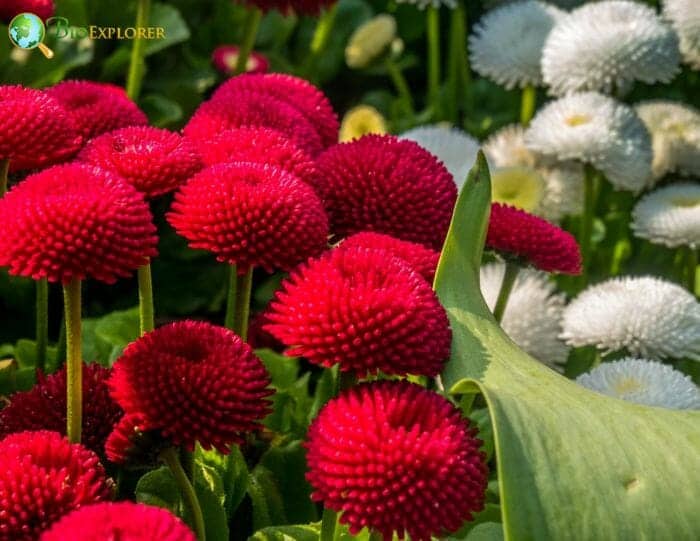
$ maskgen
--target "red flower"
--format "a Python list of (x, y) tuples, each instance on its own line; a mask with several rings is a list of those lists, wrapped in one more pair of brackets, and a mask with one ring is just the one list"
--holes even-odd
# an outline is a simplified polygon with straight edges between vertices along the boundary
[(79, 150), (83, 140), (68, 111), (63, 108), (60, 103), (44, 92), (19, 86), (0, 86), (0, 160), (9, 159), (12, 171), (46, 167), (72, 158)]
[[(47, 377), (39, 373), (37, 384), (29, 391), (15, 393), (11, 396), (9, 404), (0, 411), (0, 439), (12, 433), (30, 430), (50, 430), (65, 435), (66, 431), (66, 370), (65, 365), (61, 370)], [(111, 398), (106, 382), (109, 370), (95, 363), (83, 366), (83, 400), (82, 443), (89, 449), (101, 455), (103, 454), (105, 441), (112, 428), (122, 416), (121, 410)]]
[(214, 136), (225, 130), (247, 126), (272, 128), (288, 136), (294, 143), (312, 156), (316, 156), (322, 149), (321, 140), (313, 125), (295, 108), (281, 100), (266, 94), (250, 91), (238, 91), (227, 100), (210, 100), (201, 104), (183, 130), (185, 136), (191, 138), (201, 151), (206, 147)]
[(55, 9), (54, 0), (3, 0), (0, 4), (0, 19), (6, 22), (10, 22), (12, 18), (21, 13), (32, 13), (45, 20), (53, 16)]
[(109, 461), (118, 464), (126, 464), (138, 467), (148, 466), (157, 467), (160, 452), (172, 444), (163, 438), (156, 430), (150, 426), (144, 414), (140, 413), (125, 414), (113, 428), (105, 443), (105, 454)]
[(451, 334), (446, 314), (428, 283), (400, 259), (389, 256), (386, 252), (357, 248), (334, 250), (292, 272), (271, 304), (271, 312), (267, 317), (272, 322), (263, 328), (289, 347), (287, 354), (303, 356), (313, 363), (328, 367), (339, 364), (341, 371), (353, 371), (360, 377), (379, 370), (387, 374), (417, 374), (433, 376), (439, 373), (450, 352)]
[(54, 97), (68, 109), (86, 140), (107, 132), (125, 127), (145, 125), (149, 122), (146, 116), (121, 88), (114, 85), (90, 81), (75, 80), (62, 82), (45, 90), (48, 94)]
[(419, 243), (440, 250), (448, 229), (457, 195), (457, 189), (450, 174), (434, 156), (412, 141), (398, 139), (392, 136), (369, 135), (348, 143), (339, 144), (322, 153), (317, 162), (318, 173), (312, 184), (325, 203), (331, 222), (331, 231), (341, 237), (368, 230), (388, 234), (400, 239)]
[(575, 239), (571, 234), (544, 220), (514, 207), (497, 203), (491, 205), (491, 212), (486, 242), (487, 247), (498, 252), (503, 256), (521, 259), (526, 264), (530, 264), (543, 271), (578, 275), (581, 271), (581, 256), (579, 247)]
[(273, 393), (268, 387), (270, 379), (262, 363), (253, 353), (252, 349), (230, 330), (202, 322), (182, 321), (165, 326), (148, 333), (129, 345), (114, 365), (109, 383), (114, 398), (132, 418), (132, 425), (144, 430), (158, 430), (163, 437), (174, 445), (181, 445), (192, 451), (197, 440), (206, 450), (213, 447), (225, 454), (230, 444), (243, 442), (243, 434), (260, 429), (259, 421), (270, 412), (270, 402), (264, 398)]
[(79, 154), (78, 159), (115, 173), (125, 179), (139, 191), (152, 198), (174, 190), (201, 169), (201, 161), (193, 144), (178, 134), (167, 130), (145, 126), (125, 128), (101, 135), (89, 142)]
[(307, 478), (314, 490), (311, 498), (342, 514), (340, 519), (355, 535), (365, 526), (383, 535), (384, 541), (390, 541), (395, 531), (402, 540), (407, 533), (413, 541), (430, 541), (431, 536), (440, 537), (459, 529), (464, 521), (472, 520), (472, 514), (483, 509), (488, 473), (484, 454), (478, 450), (482, 442), (476, 438), (477, 432), (452, 404), (436, 393), (403, 381), (386, 381), (361, 385), (345, 392), (325, 406), (310, 426), (306, 443), (308, 470)]
[(125, 501), (117, 503), (103, 503), (86, 506), (65, 516), (42, 535), (39, 541), (196, 541), (194, 534), (180, 519), (165, 509), (142, 504)]
[(0, 201), (0, 216), (2, 216), (4, 233), (0, 237), (0, 266), (9, 266), (11, 274), (39, 279), (45, 277), (50, 281), (67, 283), (73, 279), (93, 278), (110, 284), (120, 277), (130, 276), (132, 271), (148, 262), (148, 258), (156, 255), (157, 238), (149, 209), (141, 194), (123, 180), (104, 170), (80, 164), (69, 164), (50, 168), (29, 177), (11, 190)]
[(81, 506), (112, 499), (112, 483), (107, 478), (97, 455), (79, 444), (71, 444), (58, 433), (45, 431), (19, 433), (8, 436), (0, 442), (0, 541), (35, 541), (42, 532), (64, 515)]
[(264, 165), (245, 163), (233, 163), (214, 166), (204, 170), (187, 182), (177, 193), (168, 219), (178, 233), (188, 239), (192, 248), (210, 250), (221, 261), (236, 265), (240, 273), (245, 273), (251, 267), (260, 266), (269, 272), (288, 269), (311, 256), (319, 254), (326, 245), (328, 222), (322, 204), (310, 186), (283, 170)]
[[(221, 73), (228, 76), (234, 76), (239, 56), (239, 47), (235, 45), (220, 45), (212, 52), (212, 65)], [(251, 51), (246, 63), (246, 72), (251, 73), (266, 73), (269, 69), (269, 62), (263, 54), (253, 51)]]
[(440, 256), (439, 252), (413, 242), (400, 240), (388, 235), (369, 232), (362, 232), (350, 236), (340, 244), (341, 249), (355, 247), (371, 249), (384, 250), (404, 261), (413, 269), (424, 277), (428, 282), (432, 283)]
[(257, 7), (266, 13), (272, 10), (277, 10), (284, 14), (295, 13), (301, 15), (315, 16), (320, 14), (321, 9), (328, 7), (335, 3), (338, 0), (244, 0), (244, 3)]
[(273, 129), (261, 127), (244, 127), (224, 131), (217, 135), (200, 148), (200, 153), (205, 165), (215, 165), (221, 163), (244, 162), (266, 164), (283, 169), (293, 174), (302, 180), (309, 180), (315, 172), (315, 163), (308, 153), (300, 148), (285, 135)]
[(237, 103), (239, 93), (248, 92), (272, 97), (283, 102), (299, 111), (312, 125), (320, 137), (322, 147), (326, 148), (338, 142), (339, 124), (338, 118), (330, 102), (323, 92), (306, 80), (286, 74), (276, 73), (268, 74), (246, 74), (232, 78), (223, 83), (214, 93), (212, 97), (212, 101), (219, 101), (232, 105)]

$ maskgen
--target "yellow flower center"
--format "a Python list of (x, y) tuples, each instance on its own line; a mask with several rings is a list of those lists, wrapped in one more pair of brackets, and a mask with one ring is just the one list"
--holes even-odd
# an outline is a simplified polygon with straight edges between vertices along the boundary
[(643, 388), (643, 385), (637, 380), (631, 377), (626, 377), (620, 379), (614, 384), (613, 389), (615, 393), (619, 396), (629, 393), (637, 391)]
[[(229, 52), (224, 55), (224, 62), (230, 70), (235, 70), (237, 66), (238, 58), (239, 56), (237, 52)], [(255, 68), (256, 62), (254, 58), (250, 55), (246, 62), (246, 71), (250, 71)]]
[(497, 169), (492, 172), (492, 201), (514, 206), (529, 212), (534, 212), (539, 206), (544, 194), (544, 180), (535, 170), (525, 167), (510, 167)]
[(386, 122), (383, 116), (373, 107), (366, 105), (360, 105), (348, 111), (343, 118), (340, 129), (339, 138), (340, 142), (347, 142), (361, 137), (368, 134), (385, 134), (388, 132)]
[(582, 114), (573, 114), (565, 119), (565, 123), (569, 126), (574, 127), (582, 125), (589, 123), (592, 119), (590, 115)]
[(678, 196), (671, 199), (672, 205), (679, 207), (688, 208), (698, 206), (700, 203), (700, 196), (688, 197), (684, 197)]

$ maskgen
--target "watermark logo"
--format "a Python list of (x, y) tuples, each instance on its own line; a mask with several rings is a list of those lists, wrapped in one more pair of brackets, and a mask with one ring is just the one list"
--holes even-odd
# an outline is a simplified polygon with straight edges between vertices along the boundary
[(12, 19), (9, 25), (8, 30), (10, 41), (17, 47), (28, 50), (39, 48), (46, 58), (51, 59), (54, 55), (53, 51), (43, 43), (46, 36), (46, 28), (41, 18), (32, 13), (21, 13)]

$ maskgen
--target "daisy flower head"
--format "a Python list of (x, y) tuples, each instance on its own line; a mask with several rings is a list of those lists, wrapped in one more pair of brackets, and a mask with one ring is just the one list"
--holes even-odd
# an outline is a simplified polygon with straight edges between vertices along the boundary
[(608, 93), (617, 90), (626, 90), (636, 80), (648, 83), (669, 82), (679, 70), (680, 55), (678, 47), (678, 39), (673, 29), (662, 21), (651, 7), (632, 0), (604, 0), (585, 4), (561, 19), (554, 27), (547, 38), (542, 55), (542, 69), (544, 80), (553, 95), (584, 91), (599, 91)]
[(368, 105), (359, 105), (349, 110), (343, 117), (340, 128), (339, 137), (339, 142), (348, 142), (366, 135), (373, 134), (382, 135), (388, 133), (388, 128), (386, 120), (376, 108)]
[(563, 330), (561, 337), (574, 347), (595, 346), (605, 354), (625, 350), (630, 354), (654, 360), (668, 358), (687, 358), (700, 361), (700, 304), (692, 294), (680, 286), (658, 278), (650, 277), (623, 277), (611, 279), (589, 287), (577, 296), (565, 309), (562, 322)]
[(476, 156), (480, 146), (477, 140), (457, 128), (452, 128), (441, 125), (419, 126), (403, 133), (398, 137), (413, 141), (438, 158), (451, 174), (459, 190), (464, 185), (469, 171), (476, 161)]
[(550, 4), (533, 0), (523, 0), (510, 3), (488, 12), (478, 23), (469, 39), (470, 60), (474, 70), (508, 89), (532, 85), (539, 86), (542, 82), (541, 64), (542, 50), (547, 36), (557, 22), (565, 16), (565, 12)]
[[(570, 348), (560, 339), (562, 314), (566, 303), (564, 294), (557, 292), (555, 287), (546, 274), (529, 269), (522, 269), (517, 276), (513, 288), (510, 293), (500, 325), (508, 336), (522, 349), (536, 359), (556, 370), (561, 370), (561, 366), (566, 362)], [(505, 263), (491, 263), (481, 267), (480, 276), (481, 291), (489, 308), (493, 311), (504, 277)]]
[(671, 101), (659, 100), (653, 100), (637, 104), (635, 110), (646, 126), (652, 137), (653, 153), (652, 171), (655, 178), (660, 178), (671, 172), (675, 172), (685, 175), (700, 176), (700, 111), (686, 104)]
[(441, 371), (450, 353), (451, 333), (447, 316), (430, 285), (405, 260), (394, 257), (386, 250), (342, 246), (294, 270), (273, 299), (265, 330), (288, 347), (287, 354), (306, 357), (312, 363), (326, 367), (339, 366), (340, 370), (353, 372), (359, 377), (378, 373), (402, 375), (411, 374), (433, 376)]
[(381, 14), (376, 16), (359, 26), (350, 37), (345, 50), (345, 58), (347, 66), (354, 69), (359, 69), (367, 67), (384, 54), (390, 47), (397, 36), (397, 23), (393, 16), (386, 14)]
[(646, 239), (656, 244), (662, 244), (669, 247), (688, 246), (694, 249), (700, 247), (700, 185), (696, 183), (685, 182), (665, 186), (645, 195), (636, 205), (633, 210), (631, 227), (637, 237)]
[(578, 160), (592, 165), (603, 172), (616, 189), (639, 192), (651, 183), (652, 148), (650, 136), (644, 124), (632, 108), (604, 95), (593, 92), (586, 92), (566, 96), (555, 100), (539, 110), (525, 133), (525, 144), (533, 151), (560, 160)]
[[(213, 50), (212, 57), (212, 63), (216, 70), (227, 76), (234, 76), (235, 74), (239, 56), (239, 47), (235, 45), (220, 45)], [(264, 55), (255, 51), (251, 51), (246, 63), (246, 67), (245, 71), (248, 73), (266, 73), (269, 69), (269, 61)]]
[(164, 508), (126, 501), (116, 503), (106, 502), (86, 506), (70, 513), (58, 521), (47, 531), (43, 533), (39, 541), (104, 541), (108, 540), (123, 541), (196, 541), (195, 535), (180, 519)]
[(680, 50), (683, 56), (684, 61), (696, 70), (700, 69), (700, 11), (695, 0), (663, 0), (662, 4), (664, 18), (668, 20), (678, 34), (680, 41)]
[(390, 541), (396, 533), (401, 540), (407, 535), (414, 541), (429, 541), (434, 537), (441, 538), (458, 529), (477, 512), (483, 509), (488, 473), (485, 456), (479, 449), (482, 443), (477, 437), (477, 432), (450, 402), (434, 392), (404, 381), (383, 381), (361, 385), (344, 392), (326, 404), (310, 426), (306, 442), (308, 471), (307, 478), (313, 489), (312, 500), (323, 502), (325, 507), (341, 513), (339, 521), (348, 525), (351, 533), (356, 534), (364, 527), (382, 535), (384, 541)]
[[(511, 125), (498, 130), (485, 141), (483, 148), (492, 172), (492, 183), (496, 188), (501, 180), (508, 180), (508, 178), (497, 174), (499, 170), (515, 168), (525, 170), (532, 184), (538, 186), (538, 177), (544, 183), (537, 205), (529, 211), (557, 224), (565, 216), (582, 214), (583, 206), (583, 166), (574, 160), (560, 161), (546, 157), (527, 148), (524, 141), (525, 129), (520, 125)], [(500, 202), (506, 202), (518, 206), (516, 201), (503, 198)], [(521, 188), (519, 183), (516, 187)]]
[(602, 363), (590, 371), (577, 377), (576, 382), (585, 387), (602, 394), (643, 405), (672, 409), (700, 409), (700, 390), (692, 381), (690, 377), (667, 365), (659, 362), (629, 357), (614, 361)]

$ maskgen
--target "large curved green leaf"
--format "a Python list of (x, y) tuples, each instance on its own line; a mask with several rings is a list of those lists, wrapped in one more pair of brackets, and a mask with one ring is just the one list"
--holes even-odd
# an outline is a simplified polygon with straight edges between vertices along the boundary
[(489, 406), (494, 429), (505, 539), (510, 540), (700, 540), (700, 412), (681, 412), (641, 406), (596, 394), (579, 386), (529, 357), (505, 335), (493, 318), (479, 291), (479, 268), (488, 217), (491, 188), (486, 162), (480, 154), (458, 201), (435, 279), (437, 292), (449, 315), (454, 334), (452, 356), (442, 376), (446, 388), (452, 393), (482, 392)]

